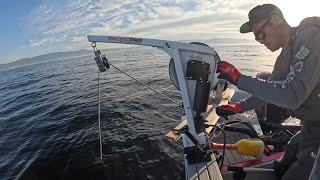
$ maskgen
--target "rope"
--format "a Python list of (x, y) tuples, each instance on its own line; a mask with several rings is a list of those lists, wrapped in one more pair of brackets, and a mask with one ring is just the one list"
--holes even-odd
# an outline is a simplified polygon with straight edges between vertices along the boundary
[(136, 81), (148, 88), (153, 91), (167, 99), (176, 104), (180, 106), (181, 104), (177, 102), (169, 97), (165, 95), (153, 88), (137, 79), (130, 75), (118, 68), (111, 64), (109, 64), (119, 71), (124, 74)]
[(103, 150), (102, 149), (102, 134), (101, 127), (100, 112), (100, 98), (101, 100), (100, 95), (100, 70), (98, 70), (98, 125), (99, 129), (100, 141), (100, 159), (102, 159)]

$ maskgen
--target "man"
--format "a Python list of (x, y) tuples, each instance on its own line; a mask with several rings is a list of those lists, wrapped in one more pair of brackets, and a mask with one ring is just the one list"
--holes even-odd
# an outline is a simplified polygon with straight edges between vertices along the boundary
[(264, 4), (255, 7), (249, 13), (249, 21), (241, 26), (240, 31), (242, 33), (253, 32), (257, 41), (264, 45), (273, 52), (282, 47), (282, 51), (276, 61), (271, 75), (269, 79), (265, 80), (244, 75), (233, 65), (225, 61), (219, 62), (217, 70), (219, 74), (218, 78), (223, 78), (236, 85), (238, 89), (243, 90), (251, 94), (252, 96), (235, 104), (221, 106), (216, 109), (217, 114), (221, 116), (227, 116), (257, 108), (266, 103), (270, 103), (288, 109), (291, 116), (301, 119), (302, 124), (301, 133), (299, 133), (292, 138), (287, 147), (285, 155), (280, 162), (275, 168), (276, 173), (281, 176), (283, 180), (296, 179), (300, 180), (308, 178), (320, 144), (320, 21), (318, 17), (307, 18), (302, 21), (298, 27), (291, 27), (286, 21), (280, 9), (274, 5), (270, 4)]

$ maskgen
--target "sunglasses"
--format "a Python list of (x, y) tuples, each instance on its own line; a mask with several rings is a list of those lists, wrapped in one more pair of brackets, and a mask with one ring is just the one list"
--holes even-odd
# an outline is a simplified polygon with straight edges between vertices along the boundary
[(263, 29), (269, 24), (271, 18), (268, 18), (266, 22), (260, 27), (258, 31), (257, 30), (255, 34), (254, 32), (255, 37), (255, 41), (256, 40), (261, 43), (264, 39), (265, 40), (266, 35), (264, 31), (263, 33)]

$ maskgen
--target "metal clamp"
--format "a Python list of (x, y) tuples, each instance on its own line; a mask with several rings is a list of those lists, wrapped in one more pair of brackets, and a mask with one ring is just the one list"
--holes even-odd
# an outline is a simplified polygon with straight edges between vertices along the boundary
[(105, 55), (106, 54), (101, 54), (100, 49), (99, 51), (96, 47), (96, 43), (94, 41), (91, 45), (94, 51), (95, 57), (96, 58), (94, 58), (97, 65), (100, 71), (100, 72), (104, 72), (108, 70), (109, 68), (110, 70), (110, 65)]
[(185, 125), (185, 126), (180, 129), (179, 129), (177, 133), (181, 134), (185, 134), (193, 143), (201, 152), (205, 152), (205, 151), (201, 144), (197, 141), (195, 137), (191, 136), (193, 135), (187, 130), (189, 130), (188, 125)]

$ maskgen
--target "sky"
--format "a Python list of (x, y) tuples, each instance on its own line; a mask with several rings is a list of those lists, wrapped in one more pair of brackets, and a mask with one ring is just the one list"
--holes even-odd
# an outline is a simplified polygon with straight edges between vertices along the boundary
[[(50, 0), (1, 0), (0, 5), (0, 39), (2, 43), (0, 50), (0, 64), (14, 61), (23, 58), (32, 57), (43, 54), (61, 51), (69, 51), (92, 48), (86, 38), (88, 34), (100, 35), (123, 36), (137, 37), (170, 40), (188, 40), (201, 39), (224, 38), (253, 39), (252, 33), (244, 34), (239, 34), (239, 26), (248, 20), (247, 16), (249, 11), (258, 4), (269, 3), (275, 4), (282, 10), (285, 17), (290, 25), (295, 26), (305, 17), (312, 16), (320, 16), (319, 4), (318, 0), (214, 0)], [(113, 45), (102, 45), (101, 47), (109, 47)]]

